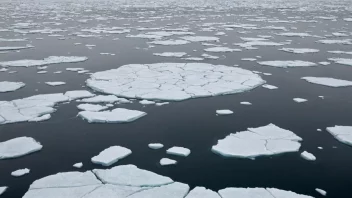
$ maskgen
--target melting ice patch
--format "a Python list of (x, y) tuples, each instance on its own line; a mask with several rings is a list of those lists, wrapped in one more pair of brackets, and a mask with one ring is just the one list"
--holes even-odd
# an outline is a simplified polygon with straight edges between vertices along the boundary
[(120, 123), (131, 122), (136, 120), (146, 115), (147, 113), (141, 111), (125, 109), (123, 108), (117, 108), (110, 111), (92, 112), (94, 111), (82, 111), (78, 113), (78, 116), (86, 120), (90, 123)]
[(282, 68), (297, 67), (306, 67), (315, 66), (318, 64), (311, 62), (307, 61), (295, 60), (290, 60), (288, 61), (259, 61), (258, 64), (265, 66), (269, 66)]
[(348, 145), (352, 146), (352, 126), (339, 126), (337, 125), (333, 127), (327, 127), (327, 131), (332, 135), (339, 141)]
[(25, 67), (38, 66), (54, 64), (65, 63), (69, 63), (82, 62), (87, 60), (88, 59), (87, 57), (69, 56), (50, 56), (41, 60), (32, 60), (26, 59), (22, 60), (10, 61), (0, 62), (0, 65), (6, 67)]
[(283, 129), (273, 124), (270, 124), (265, 126), (256, 128), (249, 128), (245, 131), (234, 133), (229, 135), (223, 139), (218, 141), (218, 143), (211, 148), (213, 152), (226, 157), (231, 157), (254, 158), (260, 156), (266, 156), (279, 154), (289, 152), (297, 152), (302, 144), (299, 143), (302, 139), (289, 130)]
[(352, 86), (352, 81), (343, 80), (339, 79), (324, 77), (303, 77), (300, 79), (303, 79), (311, 83), (327, 86), (334, 87), (341, 87)]
[(266, 82), (258, 75), (248, 70), (220, 65), (214, 65), (202, 63), (158, 63), (156, 64), (137, 64), (125, 65), (115, 69), (94, 73), (86, 82), (88, 86), (97, 91), (118, 96), (129, 98), (134, 98), (150, 100), (158, 100), (179, 101), (192, 98), (231, 94), (250, 90)]
[(30, 137), (19, 137), (4, 142), (0, 142), (0, 160), (2, 159), (15, 158), (23, 156), (37, 151), (41, 150), (43, 146), (38, 142), (32, 138)]
[(15, 82), (4, 81), (0, 82), (0, 93), (3, 92), (11, 92), (19, 89), (25, 86), (26, 85), (22, 82)]

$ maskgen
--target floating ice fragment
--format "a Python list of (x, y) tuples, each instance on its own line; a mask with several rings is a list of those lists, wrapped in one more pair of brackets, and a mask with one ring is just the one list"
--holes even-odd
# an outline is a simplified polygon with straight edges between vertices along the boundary
[(144, 190), (131, 195), (129, 198), (176, 198), (181, 198), (186, 196), (189, 190), (189, 186), (186, 184), (181, 183), (177, 182), (174, 182), (174, 183), (153, 188)]
[(76, 90), (72, 91), (67, 91), (64, 95), (68, 97), (70, 101), (71, 100), (74, 100), (83, 98), (87, 98), (95, 96), (96, 95), (91, 93), (91, 92), (84, 90)]
[(184, 56), (188, 53), (182, 52), (164, 52), (162, 53), (153, 53), (153, 55), (167, 57), (177, 57), (179, 58)]
[(19, 137), (4, 142), (0, 142), (0, 160), (2, 159), (15, 158), (23, 156), (37, 151), (41, 150), (43, 146), (38, 142), (32, 138), (30, 137)]
[(81, 104), (76, 107), (79, 109), (85, 111), (89, 111), (96, 112), (107, 109), (109, 107), (95, 104), (90, 104), (84, 103), (86, 104)]
[(91, 161), (96, 164), (100, 164), (104, 166), (109, 166), (115, 163), (119, 160), (124, 158), (131, 154), (132, 154), (132, 152), (131, 150), (124, 147), (118, 146), (112, 146), (108, 148), (99, 153), (99, 155), (92, 157)]
[(199, 186), (195, 187), (193, 190), (192, 189), (189, 193), (185, 198), (221, 198), (218, 193), (215, 192), (211, 190), (207, 189), (203, 187), (197, 187)]
[(77, 163), (76, 162), (73, 166), (73, 167), (78, 168), (79, 168), (83, 167), (83, 163), (81, 162)]
[(48, 120), (52, 117), (51, 116), (50, 114), (46, 114), (41, 116), (35, 117), (34, 118), (27, 120), (30, 122), (39, 122)]
[(72, 63), (85, 61), (89, 58), (86, 57), (70, 56), (50, 56), (41, 60), (30, 60), (26, 59), (24, 60), (8, 61), (4, 62), (0, 62), (0, 65), (6, 67), (25, 67), (38, 66), (54, 64), (65, 63)]
[(161, 102), (159, 103), (155, 103), (156, 106), (161, 106), (166, 105), (171, 103), (167, 102)]
[(86, 120), (90, 123), (120, 123), (131, 122), (136, 120), (146, 115), (146, 113), (141, 111), (125, 109), (123, 108), (117, 108), (110, 111), (93, 112), (89, 111), (82, 111), (78, 113), (78, 117), (79, 116)]
[(301, 157), (307, 160), (311, 161), (315, 161), (316, 159), (316, 158), (313, 154), (306, 151), (305, 151), (301, 153)]
[(292, 60), (290, 61), (259, 61), (258, 64), (266, 66), (278, 67), (280, 68), (297, 67), (305, 67), (314, 66), (318, 65), (314, 63), (313, 62), (297, 60)]
[(6, 191), (8, 187), (4, 186), (1, 187), (0, 185), (0, 195), (1, 195)]
[(204, 36), (183, 36), (185, 37), (181, 37), (181, 39), (186, 40), (192, 42), (204, 42), (215, 41), (219, 41), (219, 38), (218, 37)]
[(213, 48), (208, 48), (204, 49), (204, 51), (209, 52), (238, 52), (243, 50), (239, 49), (234, 49), (226, 47), (211, 47)]
[(22, 82), (14, 82), (4, 81), (0, 81), (0, 93), (5, 92), (10, 92), (15, 91), (25, 86), (26, 85)]
[(16, 50), (25, 49), (32, 48), (35, 46), (29, 45), (25, 46), (15, 46), (17, 47), (10, 46), (4, 47), (0, 47), (0, 51)]
[(123, 98), (119, 98), (113, 95), (98, 95), (90, 98), (82, 99), (81, 102), (94, 103), (109, 103), (118, 102), (122, 102), (124, 101)]
[(245, 102), (240, 102), (240, 104), (245, 105), (252, 105), (252, 103), (244, 101)]
[(45, 82), (45, 84), (52, 86), (58, 86), (66, 84), (66, 82), (62, 82), (59, 81), (55, 82)]
[(294, 101), (298, 103), (300, 103), (308, 101), (307, 99), (299, 98), (293, 98)]
[(336, 63), (345, 65), (352, 66), (352, 59), (342, 58), (330, 58), (327, 60), (334, 61)]
[(174, 147), (168, 149), (166, 152), (168, 154), (180, 156), (186, 157), (192, 152), (187, 148), (174, 146)]
[(155, 104), (155, 102), (153, 101), (146, 100), (143, 100), (139, 101), (140, 104), (145, 105)]
[(271, 90), (274, 89), (278, 89), (278, 87), (272, 85), (266, 84), (261, 86), (264, 88), (266, 88)]
[(178, 163), (176, 162), (178, 161), (167, 158), (162, 158), (159, 163), (160, 163), (160, 165), (164, 166), (169, 165), (173, 165)]
[(324, 190), (318, 188), (314, 189), (320, 194), (323, 196), (326, 196), (327, 194), (328, 193)]
[(20, 169), (12, 172), (11, 175), (15, 177), (19, 177), (29, 173), (31, 171), (27, 168), (23, 169)]
[(161, 45), (182, 45), (190, 43), (189, 41), (183, 40), (158, 40), (150, 42), (149, 41), (150, 44)]
[(327, 131), (331, 134), (339, 141), (348, 145), (352, 146), (352, 126), (339, 126), (337, 125), (333, 127), (327, 127)]
[(283, 48), (279, 49), (279, 50), (287, 52), (295, 53), (299, 54), (308, 53), (315, 53), (320, 51), (318, 49), (302, 48)]
[(225, 110), (216, 110), (216, 114), (219, 115), (226, 115), (233, 114), (233, 111), (224, 109)]
[(159, 149), (164, 147), (164, 145), (160, 143), (152, 143), (148, 144), (148, 147), (152, 149)]
[(343, 80), (339, 79), (324, 77), (303, 77), (300, 79), (303, 79), (311, 83), (327, 86), (334, 87), (341, 87), (352, 86), (352, 81)]

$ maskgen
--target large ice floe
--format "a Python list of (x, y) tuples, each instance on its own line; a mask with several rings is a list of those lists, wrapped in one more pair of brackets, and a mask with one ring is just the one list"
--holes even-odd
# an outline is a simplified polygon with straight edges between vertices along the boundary
[(0, 93), (3, 92), (9, 92), (17, 90), (25, 86), (26, 85), (22, 82), (15, 82), (4, 81), (0, 82)]
[(332, 127), (327, 127), (327, 131), (332, 135), (339, 141), (348, 145), (352, 146), (352, 126), (336, 126)]
[(55, 112), (57, 109), (53, 108), (56, 104), (61, 102), (65, 102), (79, 98), (90, 97), (94, 95), (87, 91), (81, 90), (75, 91), (69, 91), (64, 94), (63, 93), (47, 94), (42, 94), (31, 96), (26, 98), (9, 101), (0, 101), (0, 125), (3, 124), (31, 121), (41, 121), (43, 117), (42, 116)]
[(254, 158), (260, 156), (266, 156), (290, 152), (297, 152), (301, 146), (300, 141), (303, 140), (291, 131), (281, 128), (273, 124), (268, 125), (256, 128), (248, 128), (247, 131), (243, 131), (235, 133), (229, 135), (223, 139), (218, 141), (218, 143), (212, 147), (212, 151), (223, 156), (227, 157), (231, 157)]
[(327, 60), (334, 61), (336, 63), (344, 65), (352, 66), (352, 59), (344, 58), (330, 58)]
[(265, 66), (269, 66), (282, 68), (297, 67), (304, 67), (315, 66), (318, 64), (311, 62), (307, 61), (295, 60), (290, 60), (288, 61), (259, 61), (258, 64)]
[(300, 79), (303, 79), (311, 83), (327, 86), (332, 87), (343, 87), (352, 86), (352, 81), (350, 81), (338, 79), (326, 77), (303, 77)]
[(222, 198), (229, 198), (238, 197), (245, 198), (249, 197), (274, 198), (288, 197), (293, 198), (312, 198), (309, 196), (301, 195), (290, 191), (286, 191), (272, 188), (228, 188), (220, 190), (219, 193), (203, 187), (196, 187), (190, 191), (190, 187), (186, 184), (174, 181), (170, 178), (146, 170), (140, 169), (133, 165), (120, 165), (107, 170), (99, 169), (95, 169), (91, 171), (81, 172), (66, 172), (54, 174), (37, 180), (32, 183), (23, 198), (56, 198), (60, 197), (71, 198), (98, 198), (102, 197), (107, 198), (170, 198), (220, 198), (220, 194)]
[(0, 160), (2, 159), (15, 158), (19, 157), (38, 151), (42, 149), (42, 145), (31, 137), (19, 137), (7, 141), (1, 142), (0, 143)]
[(92, 74), (86, 82), (89, 87), (97, 91), (118, 96), (129, 98), (135, 98), (151, 100), (156, 100), (179, 101), (194, 98), (230, 94), (247, 91), (265, 83), (265, 81), (258, 75), (248, 70), (220, 65), (214, 65), (202, 63), (159, 63), (155, 64), (135, 64), (125, 65), (118, 68)]
[(29, 60), (29, 59), (10, 61), (0, 62), (0, 66), (9, 67), (25, 67), (38, 66), (54, 64), (65, 63), (69, 63), (82, 62), (87, 60), (88, 59), (87, 57), (69, 56), (50, 56), (41, 60)]
[(78, 116), (86, 120), (90, 123), (120, 123), (131, 122), (136, 120), (146, 115), (147, 113), (140, 111), (136, 110), (132, 110), (121, 108), (116, 108), (116, 109), (98, 112), (88, 111), (82, 111), (78, 113)]

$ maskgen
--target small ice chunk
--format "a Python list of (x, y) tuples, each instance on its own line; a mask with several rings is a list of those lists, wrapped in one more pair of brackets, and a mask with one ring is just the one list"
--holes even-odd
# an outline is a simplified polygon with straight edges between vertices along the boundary
[(279, 49), (279, 50), (287, 52), (295, 53), (299, 54), (310, 53), (315, 53), (320, 51), (318, 49), (302, 48), (283, 48)]
[(162, 53), (153, 53), (153, 55), (165, 57), (177, 57), (179, 58), (184, 56), (188, 53), (182, 52), (164, 52)]
[(326, 196), (327, 194), (328, 193), (324, 190), (318, 188), (314, 189), (320, 194), (323, 196)]
[(121, 159), (125, 158), (126, 157), (132, 153), (133, 152), (129, 149), (124, 147), (118, 146), (112, 146), (108, 148), (99, 153), (98, 155), (93, 157), (91, 160), (92, 162), (96, 164), (100, 164), (104, 166), (109, 166)]
[(23, 156), (37, 151), (41, 150), (43, 146), (38, 142), (32, 138), (30, 137), (18, 137), (4, 142), (0, 142), (0, 160), (2, 159), (15, 158)]
[(27, 120), (30, 122), (39, 122), (48, 120), (52, 117), (51, 116), (50, 114), (46, 114), (38, 117), (35, 117), (31, 119)]
[(1, 187), (0, 185), (0, 195), (1, 195), (6, 191), (8, 187), (4, 186)]
[(166, 152), (168, 154), (180, 156), (186, 157), (192, 152), (187, 148), (174, 146), (174, 147), (168, 149)]
[(146, 100), (143, 100), (139, 101), (140, 104), (145, 105), (155, 104), (155, 102), (153, 101)]
[(58, 86), (66, 84), (66, 82), (62, 82), (59, 81), (55, 82), (45, 82), (45, 84), (52, 86)]
[(85, 111), (89, 111), (96, 112), (107, 109), (109, 107), (95, 104), (90, 104), (84, 103), (86, 104), (81, 104), (76, 107), (79, 109)]
[(164, 147), (164, 145), (160, 143), (152, 143), (148, 144), (148, 147), (152, 149), (159, 149)]
[(327, 131), (332, 135), (339, 141), (348, 145), (352, 146), (352, 126), (339, 126), (337, 125), (333, 127), (327, 127)]
[(171, 103), (168, 102), (162, 102), (154, 104), (157, 106), (161, 106), (166, 105)]
[(77, 72), (85, 69), (83, 68), (66, 68), (67, 71), (70, 71)]
[(39, 74), (44, 74), (48, 72), (46, 71), (42, 71), (44, 70), (36, 72)]
[(5, 92), (10, 92), (15, 91), (25, 86), (26, 85), (22, 82), (14, 82), (4, 81), (0, 81), (0, 93)]
[(218, 37), (204, 36), (183, 36), (185, 37), (181, 37), (181, 39), (186, 40), (192, 42), (204, 42), (215, 41), (219, 41), (219, 38)]
[(213, 48), (208, 48), (204, 49), (204, 51), (209, 52), (238, 52), (243, 50), (239, 49), (234, 49), (226, 47), (211, 47)]
[(23, 169), (20, 169), (12, 172), (11, 175), (15, 177), (19, 177), (29, 173), (31, 171), (27, 168)]
[(278, 89), (278, 87), (272, 85), (266, 84), (261, 86), (264, 88), (266, 88), (271, 90), (274, 89)]
[(319, 64), (323, 65), (327, 65), (332, 64), (330, 62), (322, 61), (323, 62), (319, 62)]
[(197, 187), (199, 186), (195, 187), (193, 190), (192, 189), (189, 193), (185, 198), (221, 198), (218, 193), (215, 192), (211, 190), (207, 189), (203, 187)]
[(256, 61), (258, 59), (254, 58), (241, 58), (242, 61)]
[(330, 58), (327, 60), (334, 61), (336, 63), (344, 65), (352, 66), (352, 59), (344, 58)]
[(73, 91), (67, 91), (64, 95), (68, 97), (69, 97), (70, 100), (74, 100), (83, 98), (87, 98), (95, 96), (96, 95), (91, 93), (91, 92), (84, 90), (77, 90)]
[(265, 66), (269, 66), (282, 68), (295, 67), (306, 67), (315, 66), (318, 64), (311, 62), (307, 61), (295, 60), (290, 60), (288, 61), (259, 61), (258, 64)]
[(177, 163), (177, 162), (178, 161), (167, 158), (162, 158), (160, 161), (160, 165), (164, 166), (167, 165), (173, 165)]
[(0, 65), (6, 67), (23, 67), (40, 66), (54, 64), (65, 63), (69, 63), (82, 62), (87, 60), (88, 59), (87, 57), (69, 56), (50, 56), (46, 58), (45, 58), (42, 60), (30, 60), (26, 59), (24, 60), (8, 61), (4, 62), (0, 62)]
[(233, 114), (233, 111), (225, 109), (221, 110), (216, 110), (216, 114), (219, 115), (226, 115)]
[(77, 163), (76, 162), (73, 166), (73, 167), (78, 168), (82, 168), (83, 167), (83, 163), (81, 162)]
[(352, 86), (352, 81), (343, 80), (339, 79), (324, 77), (303, 77), (300, 79), (303, 79), (311, 83), (327, 86), (334, 87), (343, 87)]
[(123, 108), (117, 108), (110, 111), (95, 112), (87, 111), (82, 111), (78, 113), (78, 117), (79, 116), (86, 120), (90, 123), (96, 123), (94, 122), (101, 123), (118, 123), (131, 122), (136, 120), (146, 115), (147, 113), (141, 111), (125, 109)]
[(240, 104), (245, 105), (252, 105), (252, 103), (244, 101), (245, 102), (240, 102)]
[(316, 159), (316, 158), (313, 154), (306, 151), (305, 151), (301, 153), (301, 157), (307, 160), (311, 161), (315, 161)]
[(158, 40), (150, 42), (149, 41), (150, 44), (161, 45), (182, 45), (190, 43), (189, 41), (183, 40)]
[(294, 101), (298, 103), (300, 103), (308, 101), (307, 99), (299, 98), (293, 98)]
[(321, 132), (322, 130), (321, 129), (317, 129), (317, 131)]

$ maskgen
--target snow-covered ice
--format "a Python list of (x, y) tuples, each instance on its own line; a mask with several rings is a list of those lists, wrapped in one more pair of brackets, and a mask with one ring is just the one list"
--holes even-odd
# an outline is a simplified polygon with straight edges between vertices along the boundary
[(174, 147), (168, 149), (166, 152), (168, 154), (180, 156), (186, 157), (192, 152), (187, 148), (174, 146)]
[(181, 183), (177, 182), (174, 182), (174, 183), (166, 185), (160, 186), (161, 187), (156, 187), (138, 192), (128, 197), (130, 198), (177, 198), (182, 198), (186, 196), (189, 190), (189, 186), (186, 184)]
[(24, 169), (20, 169), (12, 172), (11, 175), (15, 177), (19, 177), (25, 175), (25, 174), (29, 174), (30, 170), (31, 169), (25, 168)]
[(233, 111), (226, 109), (222, 109), (224, 110), (216, 110), (216, 114), (219, 115), (228, 115), (233, 114)]
[(352, 66), (352, 59), (344, 58), (330, 58), (327, 60), (334, 61), (336, 63), (344, 65)]
[(188, 53), (182, 52), (164, 52), (162, 53), (153, 53), (153, 55), (165, 57), (177, 57), (179, 58), (184, 56)]
[(94, 163), (103, 165), (104, 166), (109, 166), (121, 159), (122, 159), (132, 154), (132, 151), (129, 149), (124, 147), (118, 146), (112, 146), (106, 149), (105, 149), (96, 156), (92, 157), (91, 161)]
[(169, 165), (173, 165), (177, 163), (177, 162), (178, 161), (167, 158), (162, 158), (159, 163), (160, 163), (160, 165), (164, 166)]
[(279, 49), (279, 50), (287, 52), (295, 53), (299, 54), (310, 53), (315, 53), (320, 51), (318, 49), (302, 48), (283, 48)]
[(2, 159), (15, 158), (23, 156), (37, 151), (41, 150), (43, 146), (38, 142), (32, 138), (30, 137), (20, 137), (12, 139), (2, 142), (0, 142), (0, 160)]
[(29, 59), (10, 61), (0, 62), (0, 66), (9, 67), (27, 67), (38, 66), (54, 64), (65, 63), (73, 63), (86, 61), (88, 59), (87, 57), (69, 56), (50, 56), (41, 60), (29, 60)]
[(328, 127), (326, 128), (328, 132), (332, 135), (339, 141), (348, 145), (352, 146), (352, 126), (339, 126), (337, 125), (333, 127)]
[(93, 112), (91, 111), (82, 111), (78, 113), (78, 117), (79, 116), (86, 120), (90, 123), (118, 123), (131, 122), (136, 120), (146, 115), (147, 113), (141, 111), (125, 109), (123, 108), (117, 108), (110, 111)]
[(207, 189), (203, 187), (197, 187), (199, 186), (195, 187), (193, 190), (192, 189), (189, 193), (185, 198), (221, 198), (219, 194), (209, 189)]
[(306, 151), (303, 151), (301, 154), (300, 153), (301, 157), (307, 160), (311, 161), (315, 161), (316, 159), (316, 158), (313, 154)]
[(244, 102), (240, 102), (240, 104), (245, 105), (252, 105), (252, 103), (245, 101)]
[(52, 81), (54, 82), (45, 82), (45, 84), (52, 86), (58, 86), (66, 84), (66, 82), (56, 81)]
[(219, 65), (214, 65), (202, 63), (158, 63), (156, 64), (145, 64), (147, 65), (137, 64), (125, 65), (115, 69), (94, 73), (86, 82), (89, 87), (97, 91), (118, 96), (129, 98), (134, 98), (150, 100), (156, 100), (179, 101), (192, 98), (231, 94), (250, 90), (266, 82), (260, 76), (250, 71), (244, 69)]
[(299, 143), (302, 139), (296, 135), (291, 131), (281, 128), (273, 124), (270, 124), (262, 127), (252, 128), (248, 128), (247, 131), (243, 131), (235, 133), (229, 135), (223, 139), (218, 141), (218, 143), (212, 147), (212, 151), (223, 156), (227, 157), (231, 157), (254, 158), (260, 156), (266, 156), (284, 153), (289, 152), (297, 152), (302, 144)]
[(14, 82), (4, 81), (0, 81), (0, 93), (5, 92), (11, 92), (19, 89), (25, 86), (25, 83), (21, 82)]
[(79, 109), (85, 111), (89, 111), (96, 112), (107, 109), (109, 107), (105, 106), (104, 106), (96, 104), (92, 104), (84, 103), (85, 104), (81, 104), (76, 107)]
[(313, 198), (313, 197), (305, 195), (298, 194), (290, 191), (288, 191), (272, 188), (226, 188), (224, 189), (218, 191), (220, 192), (218, 192), (222, 198), (233, 198), (237, 197), (242, 198)]
[(138, 102), (143, 105), (148, 105), (155, 104), (155, 102), (153, 101), (146, 100), (142, 100)]
[(302, 103), (308, 101), (307, 99), (299, 98), (293, 98), (294, 101), (298, 103)]
[(259, 61), (258, 64), (265, 66), (269, 66), (282, 68), (297, 67), (306, 67), (315, 66), (318, 64), (311, 62), (307, 61), (295, 60), (289, 60), (287, 61)]
[(147, 145), (149, 146), (148, 147), (152, 149), (160, 149), (164, 147), (164, 145), (160, 143), (151, 143)]
[(76, 162), (73, 166), (73, 167), (78, 168), (82, 168), (83, 167), (83, 163), (81, 162), (77, 163)]
[(327, 86), (332, 87), (343, 87), (352, 86), (352, 81), (350, 81), (338, 79), (326, 77), (303, 77), (300, 79), (303, 79), (311, 83)]

